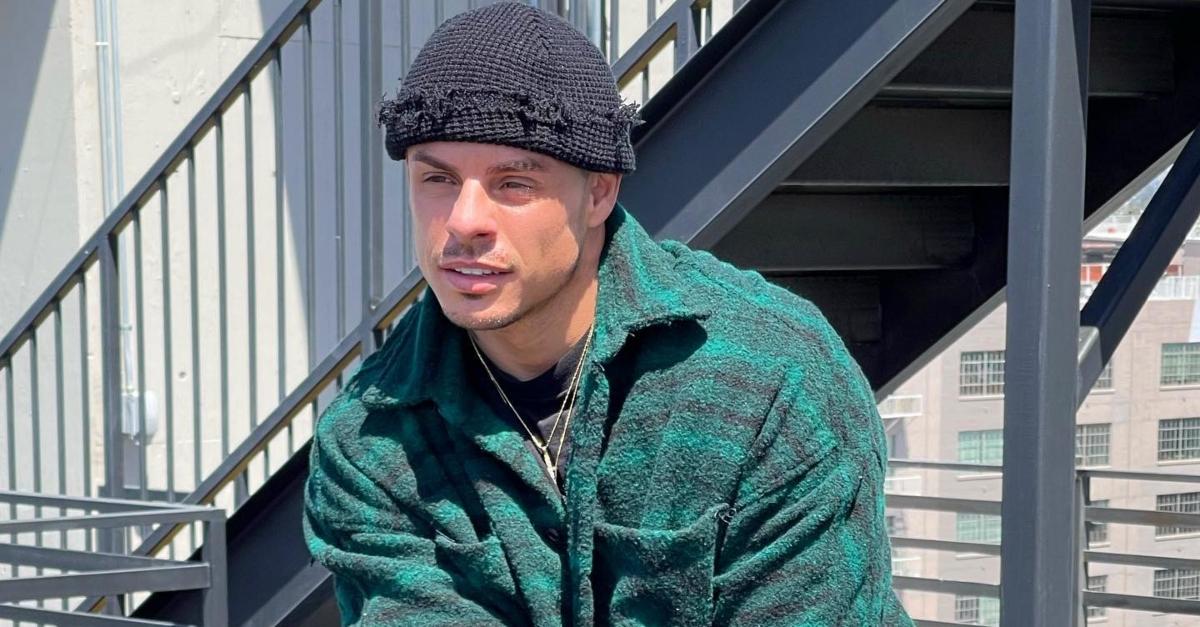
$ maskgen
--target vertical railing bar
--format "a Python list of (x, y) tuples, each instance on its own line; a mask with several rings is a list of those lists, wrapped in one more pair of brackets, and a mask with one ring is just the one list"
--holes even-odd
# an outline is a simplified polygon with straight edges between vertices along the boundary
[[(257, 383), (258, 379), (257, 324), (256, 229), (255, 230), (253, 114), (252, 85), (246, 81), (243, 94), (245, 147), (246, 213), (247, 253), (248, 346), (248, 406), (251, 430), (258, 426)], [(242, 485), (248, 485), (249, 470), (242, 472), (241, 479)]]
[[(382, 139), (373, 119), (368, 119), (368, 133), (366, 142), (367, 160), (363, 167), (369, 169), (369, 199), (366, 203), (371, 215), (368, 250), (371, 264), (369, 273), (365, 275), (371, 282), (371, 298), (370, 307), (364, 311), (364, 316), (375, 310), (378, 300), (383, 295), (384, 261), (383, 228), (383, 213)], [(364, 103), (368, 111), (373, 110), (373, 100), (381, 93), (382, 45), (382, 13), (380, 0), (369, 0), (371, 20), (367, 23), (366, 47), (369, 52), (369, 65), (363, 81), (368, 95)], [(407, 59), (408, 47), (405, 40), (402, 59)], [(408, 14), (401, 14), (406, 20)], [(406, 217), (409, 211), (402, 211)]]
[(146, 466), (148, 457), (146, 449), (148, 442), (146, 419), (145, 354), (144, 291), (142, 275), (142, 229), (141, 225), (142, 207), (138, 206), (133, 212), (134, 264), (137, 324), (136, 329), (137, 354), (138, 426), (138, 437), (137, 442), (139, 466), (138, 475), (140, 500), (148, 500), (148, 474)]
[[(8, 461), (8, 485), (10, 490), (17, 490), (16, 477), (17, 466), (16, 461), (16, 450), (15, 439), (16, 435), (14, 393), (14, 382), (12, 356), (8, 355), (4, 366), (5, 372), (6, 400), (6, 413)], [(17, 520), (17, 507), (16, 503), (9, 503), (9, 516), (11, 520)], [(13, 577), (17, 576), (18, 565), (14, 562), (11, 566)], [(9, 539), (11, 543), (16, 544), (18, 540), (17, 534), (10, 534)]]
[[(80, 362), (82, 386), (82, 430), (83, 492), (84, 496), (92, 496), (91, 455), (91, 448), (90, 379), (88, 350), (90, 337), (88, 332), (89, 326), (87, 288), (87, 279), (86, 274), (81, 274), (79, 285), (80, 321)], [(93, 550), (92, 538), (93, 530), (85, 530), (85, 549), (89, 551)]]
[(657, 0), (647, 0), (647, 19), (646, 24), (647, 30), (652, 25), (657, 18)]
[(649, 64), (647, 67), (641, 71), (642, 83), (642, 102), (638, 104), (643, 104), (649, 100), (650, 88)]
[[(282, 98), (283, 94), (282, 55), (282, 48), (278, 46), (274, 50), (271, 75), (273, 96), (275, 181), (275, 200), (276, 210), (275, 239), (276, 251), (277, 332), (278, 376), (277, 401), (282, 401), (286, 394), (287, 351), (286, 334), (284, 264), (284, 171)], [(263, 449), (264, 469), (267, 476), (271, 475), (269, 446)]]
[(229, 621), (227, 562), (226, 519), (208, 520), (203, 523), (204, 529), (205, 541), (201, 556), (203, 561), (209, 564), (212, 574), (210, 586), (202, 592), (202, 622), (206, 625), (225, 625)]
[[(410, 65), (410, 32), (407, 27), (400, 29), (399, 42), (401, 47), (400, 56), (402, 68), (402, 74), (406, 74)], [(412, 233), (412, 217), (409, 205), (409, 195), (401, 192), (400, 197), (401, 208), (400, 214), (403, 233)], [(401, 237), (404, 263), (403, 267), (405, 273), (416, 264), (416, 256), (409, 237)], [(401, 24), (410, 25), (409, 4), (405, 2), (400, 5), (400, 16)], [(407, 190), (409, 184), (407, 168), (400, 168), (400, 174), (401, 180), (400, 189)], [(368, 341), (364, 341), (362, 354), (364, 358), (374, 351), (374, 344)], [(380, 203), (377, 207), (378, 224), (376, 228), (382, 229), (382, 192), (380, 192)], [(379, 289), (376, 293), (382, 293), (382, 277), (378, 278)], [(381, 246), (382, 237), (377, 242), (373, 240), (372, 245)], [(377, 91), (379, 87), (379, 83), (374, 83), (371, 88)], [(379, 73), (371, 75), (378, 80)], [(375, 139), (375, 146), (379, 145), (379, 139)], [(382, 153), (377, 156), (382, 162)], [(375, 172), (382, 173), (381, 168)]]
[(619, 45), (620, 7), (620, 0), (609, 0), (610, 4), (609, 27), (610, 31), (609, 42), (609, 59), (610, 65), (615, 64), (619, 58), (619, 54), (620, 50)]
[[(160, 243), (162, 262), (163, 334), (164, 366), (164, 406), (166, 427), (165, 450), (167, 468), (166, 475), (167, 500), (175, 503), (175, 421), (173, 397), (174, 392), (173, 383), (173, 355), (170, 246), (169, 197), (167, 177), (159, 179), (160, 201)], [(169, 559), (175, 559), (175, 543), (173, 540), (168, 549)]]
[(703, 13), (705, 22), (704, 33), (704, 42), (708, 42), (713, 37), (714, 7), (713, 3), (710, 3), (704, 8)]
[(306, 275), (305, 286), (307, 346), (308, 352), (307, 366), (310, 370), (316, 362), (316, 268), (315, 258), (316, 250), (316, 206), (315, 201), (314, 144), (312, 58), (312, 13), (305, 14), (302, 43), (303, 67), (303, 75), (305, 186), (305, 265)]
[(674, 52), (674, 64), (673, 71), (677, 73), (699, 47), (700, 43), (699, 39), (702, 28), (703, 13), (695, 9), (691, 3), (674, 4), (670, 10), (672, 12), (675, 25)]
[[(66, 438), (64, 402), (65, 398), (64, 387), (63, 341), (61, 301), (56, 300), (54, 304), (55, 368), (56, 433), (58, 474), (58, 494), (67, 495), (66, 480)], [(59, 535), (60, 541), (60, 548), (68, 548), (68, 535), (66, 530), (62, 530)], [(66, 515), (66, 508), (58, 507), (58, 516)], [(68, 602), (68, 598), (62, 597), (62, 608), (66, 609)]]
[(342, 0), (335, 0), (333, 6), (334, 120), (335, 193), (336, 231), (335, 239), (336, 251), (336, 279), (335, 283), (337, 307), (337, 337), (340, 342), (346, 332), (345, 247), (346, 223), (344, 200), (345, 190), (344, 127), (343, 27), (342, 20)]
[(227, 277), (225, 236), (226, 231), (225, 149), (223, 115), (218, 115), (215, 120), (216, 164), (216, 175), (217, 193), (216, 198), (218, 257), (217, 261), (218, 273), (218, 306), (221, 424), (221, 438), (220, 447), (222, 460), (229, 455), (230, 435), (229, 420), (230, 416), (227, 300)]
[[(370, 131), (374, 121), (371, 99), (376, 96), (371, 92), (368, 79), (371, 68), (370, 48), (369, 44), (370, 34), (369, 22), (372, 18), (369, 0), (361, 0), (359, 8), (359, 53), (360, 76), (359, 85), (360, 123), (360, 172), (361, 242), (360, 247), (362, 304), (361, 309), (363, 319), (369, 319), (374, 305), (371, 274), (372, 264), (371, 238), (373, 209), (370, 205), (371, 193), (370, 143), (374, 140)], [(400, 21), (402, 32), (411, 26), (403, 15), (408, 3), (400, 2), (402, 17)], [(407, 46), (401, 45), (402, 65), (407, 67), (404, 62)], [(364, 358), (369, 348), (364, 341), (363, 352)]]
[[(31, 428), (33, 463), (32, 461), (33, 477), (33, 491), (38, 493), (42, 491), (41, 439), (40, 434), (40, 391), (38, 349), (38, 328), (32, 328), (30, 335), (29, 343), (31, 378), (30, 388), (31, 396)], [(35, 533), (35, 544), (40, 547), (44, 545), (44, 536), (42, 530)], [(42, 505), (34, 507), (34, 515), (37, 519), (42, 517)], [(42, 566), (37, 566), (35, 572), (39, 577), (44, 572)], [(44, 599), (38, 599), (37, 607), (44, 608)]]
[[(312, 62), (312, 21), (310, 13), (305, 16), (302, 40), (302, 80), (303, 102), (304, 143), (305, 235), (305, 278), (304, 282), (305, 310), (305, 325), (307, 349), (306, 358), (309, 369), (315, 363), (316, 324), (315, 237), (314, 164)], [(287, 456), (291, 457), (294, 452), (294, 430), (290, 420), (287, 431)]]
[[(197, 253), (198, 247), (196, 172), (194, 147), (189, 147), (187, 157), (189, 252), (191, 336), (193, 444), (193, 469), (194, 487), (199, 486), (203, 479), (201, 463), (202, 450), (201, 407), (201, 373), (199, 323), (199, 277)], [(191, 549), (196, 546), (195, 526), (189, 526), (189, 534)]]

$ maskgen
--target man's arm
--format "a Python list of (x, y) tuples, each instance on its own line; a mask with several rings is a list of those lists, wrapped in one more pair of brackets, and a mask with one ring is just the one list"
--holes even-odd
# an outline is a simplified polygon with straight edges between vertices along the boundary
[(783, 384), (750, 455), (716, 566), (714, 625), (912, 625), (891, 588), (890, 546), (884, 522), (883, 480), (886, 454), (882, 427), (869, 386), (838, 340), (833, 342), (818, 363), (802, 363)]
[[(418, 532), (417, 523), (398, 509), (386, 492), (361, 470), (338, 442), (336, 411), (362, 411), (351, 402), (332, 405), (317, 426), (310, 454), (310, 473), (306, 484), (303, 526), (307, 545), (314, 558), (334, 574), (336, 595), (343, 625), (432, 625), (499, 624), (501, 620), (482, 602), (471, 598), (471, 586), (439, 566), (436, 543)], [(357, 424), (356, 420), (342, 420), (342, 424)]]

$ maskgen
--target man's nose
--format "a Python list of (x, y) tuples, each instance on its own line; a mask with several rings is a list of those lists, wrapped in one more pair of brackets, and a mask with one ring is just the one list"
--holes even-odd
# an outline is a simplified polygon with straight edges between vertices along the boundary
[(491, 238), (496, 232), (491, 200), (483, 186), (477, 181), (468, 178), (463, 184), (446, 223), (446, 229), (457, 241), (466, 242), (481, 238)]

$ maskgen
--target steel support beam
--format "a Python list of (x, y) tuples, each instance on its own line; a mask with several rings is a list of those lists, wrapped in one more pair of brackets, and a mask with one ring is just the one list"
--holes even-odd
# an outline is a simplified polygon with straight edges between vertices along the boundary
[(1078, 355), (1079, 365), (1076, 381), (1077, 401), (1081, 404), (1168, 266), (1200, 215), (1200, 133), (1194, 132), (1091, 296), (1080, 314), (1081, 338)]
[(1006, 627), (1059, 627), (1080, 624), (1080, 555), (1077, 534), (1079, 514), (1075, 506), (1074, 436), (1076, 357), (1078, 343), (1079, 251), (1082, 237), (1090, 0), (1016, 0), (1008, 261), (1008, 289), (1001, 579), (1001, 623)]

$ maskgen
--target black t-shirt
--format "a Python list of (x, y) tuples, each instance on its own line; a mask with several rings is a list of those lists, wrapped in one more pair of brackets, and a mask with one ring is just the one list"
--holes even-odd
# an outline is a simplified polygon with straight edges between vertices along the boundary
[[(564, 427), (569, 427), (564, 416), (552, 438), (551, 433), (582, 355), (587, 336), (585, 335), (551, 368), (529, 380), (523, 381), (503, 371), (480, 351), (495, 378), (529, 429), (538, 435), (541, 440), (548, 443), (551, 459), (556, 461), (559, 471), (555, 487), (562, 493), (561, 482), (564, 476), (570, 448), (569, 433), (564, 435)], [(473, 360), (472, 376), (485, 401), (499, 417), (508, 421), (523, 436), (529, 449), (549, 475), (549, 470), (545, 466), (540, 453), (525, 428), (516, 422), (517, 418), (498, 392), (478, 360)], [(559, 451), (560, 440), (562, 447)]]

